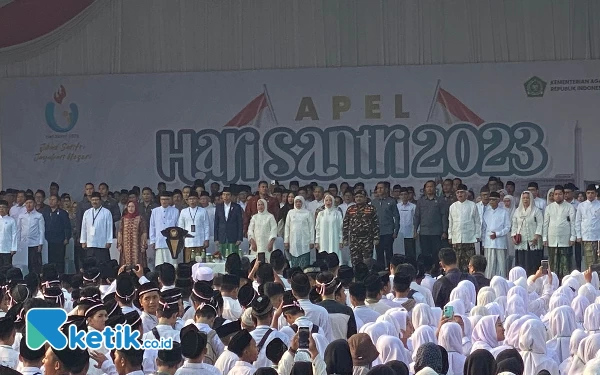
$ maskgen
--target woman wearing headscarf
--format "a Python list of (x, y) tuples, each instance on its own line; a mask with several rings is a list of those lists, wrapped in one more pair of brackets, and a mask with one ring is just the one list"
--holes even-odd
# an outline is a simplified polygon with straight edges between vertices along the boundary
[(407, 366), (404, 362), (394, 360), (386, 363), (386, 365), (394, 370), (395, 374), (396, 375), (409, 375), (409, 370)]
[(442, 325), (439, 332), (438, 339), (438, 344), (447, 350), (449, 367), (453, 375), (462, 375), (463, 373), (464, 364), (466, 357), (463, 353), (462, 339), (463, 337), (462, 330), (459, 324), (454, 322), (450, 322)]
[(595, 334), (600, 332), (600, 304), (595, 303), (589, 305), (586, 309), (584, 313), (584, 320), (583, 327), (585, 331), (589, 334)]
[(408, 343), (408, 349), (412, 351), (412, 357), (413, 361), (416, 360), (416, 354), (419, 347), (428, 342), (433, 343), (437, 345), (437, 339), (435, 335), (435, 332), (432, 327), (428, 326), (421, 326), (415, 330), (411, 338)]
[(326, 348), (324, 356), (327, 374), (348, 375), (352, 375), (353, 371), (352, 361), (352, 357), (349, 344), (348, 344), (347, 340), (340, 339), (331, 342)]
[(483, 349), (479, 349), (472, 352), (466, 359), (464, 366), (464, 375), (496, 375), (496, 362), (492, 354), (488, 351)]
[(575, 318), (575, 314), (573, 310), (570, 306), (562, 306), (552, 310), (549, 314), (549, 328), (548, 332), (551, 339), (546, 344), (548, 350), (555, 353), (555, 358), (558, 364), (560, 364), (570, 356), (570, 352), (569, 348), (571, 335), (577, 328), (577, 324)]
[(569, 348), (570, 356), (559, 365), (559, 370), (560, 374), (569, 374), (572, 365), (575, 358), (577, 354), (578, 349), (581, 342), (584, 339), (588, 336), (586, 332), (581, 329), (576, 329), (572, 334), (570, 338), (569, 344)]
[(592, 360), (588, 362), (583, 373), (583, 375), (595, 375), (600, 374), (600, 358), (598, 358)]
[(471, 353), (479, 349), (484, 349), (492, 352), (499, 347), (499, 343), (505, 340), (505, 332), (501, 321), (498, 315), (491, 315), (482, 317), (475, 327), (472, 335), (473, 345)]
[(416, 361), (410, 366), (413, 366), (414, 373), (417, 373), (423, 369), (427, 367), (431, 368), (438, 374), (442, 373), (443, 368), (442, 355), (440, 350), (437, 344), (430, 342), (426, 342), (419, 347), (416, 351), (414, 356)]
[(484, 287), (479, 290), (479, 291), (477, 295), (477, 306), (485, 306), (490, 303), (494, 302), (497, 296), (493, 288), (489, 287)]
[(590, 304), (589, 300), (583, 296), (577, 296), (572, 300), (571, 304), (570, 304), (574, 311), (577, 325), (579, 329), (583, 328), (584, 318), (585, 311)]
[(379, 354), (370, 337), (364, 333), (358, 333), (348, 339), (348, 343), (352, 357), (353, 369), (353, 375), (366, 375), (372, 367), (372, 363), (378, 358)]
[(274, 217), (267, 209), (267, 201), (264, 199), (257, 199), (257, 212), (251, 219), (248, 228), (248, 240), (250, 244), (250, 249), (258, 254), (264, 253), (266, 261), (270, 262), (270, 256), (274, 242), (277, 236), (277, 224)]
[(126, 208), (123, 213), (117, 239), (117, 248), (120, 252), (120, 259), (119, 264), (124, 265), (133, 265), (140, 264), (142, 268), (147, 266), (146, 255), (148, 232), (145, 221), (138, 212), (138, 206), (136, 202), (128, 202)]
[(342, 254), (341, 250), (343, 246), (342, 226), (343, 220), (341, 211), (335, 207), (333, 196), (330, 194), (325, 194), (324, 203), (325, 208), (317, 214), (315, 227), (316, 235), (315, 246), (320, 252), (336, 253), (339, 259), (342, 259)]
[(286, 193), (286, 199), (284, 205), (280, 208), (277, 219), (278, 227), (278, 237), (284, 237), (285, 221), (286, 223), (287, 215), (294, 207), (294, 202), (295, 196), (293, 192)]
[(577, 351), (577, 353), (573, 359), (571, 367), (569, 371), (569, 375), (582, 375), (588, 362), (596, 358), (598, 351), (600, 351), (600, 334), (593, 334), (583, 339), (579, 345)]
[(526, 274), (521, 276), (534, 273), (538, 268), (543, 257), (543, 245), (542, 241), (543, 227), (543, 213), (535, 206), (532, 193), (528, 191), (524, 191), (521, 195), (521, 201), (512, 218), (512, 226), (511, 235), (515, 250), (516, 258), (516, 264), (522, 267), (526, 270)]
[(536, 319), (531, 319), (523, 324), (519, 332), (519, 350), (524, 362), (525, 368), (524, 375), (537, 375), (540, 370), (548, 370), (551, 375), (558, 375), (558, 365), (555, 360), (546, 355), (547, 350), (545, 341), (546, 335), (546, 329), (543, 323)]
[(426, 325), (430, 326), (435, 329), (437, 327), (437, 323), (434, 319), (431, 308), (430, 306), (424, 303), (419, 303), (413, 308), (412, 313), (412, 319), (413, 325), (415, 329), (421, 326)]
[(512, 314), (521, 315), (525, 315), (527, 312), (527, 310), (524, 303), (522, 298), (518, 295), (513, 295), (508, 299), (506, 311), (506, 315), (514, 315)]
[(294, 209), (289, 212), (286, 221), (284, 239), (284, 246), (291, 256), (290, 267), (299, 267), (303, 268), (310, 264), (310, 250), (314, 248), (314, 219), (312, 213), (304, 207), (305, 199), (301, 196), (297, 196), (294, 200)]
[(517, 266), (512, 268), (509, 272), (509, 282), (513, 282), (513, 283), (517, 280), (522, 277), (527, 278), (527, 273), (523, 267)]
[(396, 360), (401, 361), (405, 363), (411, 363), (411, 357), (410, 353), (404, 346), (398, 337), (391, 336), (387, 335), (384, 335), (379, 337), (377, 341), (376, 347), (379, 353), (379, 362), (383, 364), (387, 364), (388, 362)]
[(577, 292), (579, 296), (584, 296), (588, 299), (590, 303), (594, 303), (596, 299), (598, 296), (597, 288), (593, 288), (595, 287), (591, 285), (593, 284), (586, 283), (579, 288)]
[(469, 314), (471, 310), (476, 304), (476, 290), (474, 284), (468, 280), (464, 280), (459, 282), (455, 288), (451, 291), (449, 299), (451, 301), (457, 299), (463, 301), (465, 309), (465, 313)]
[(490, 282), (490, 287), (492, 287), (496, 295), (496, 298), (502, 297), (502, 296), (506, 297), (509, 289), (508, 283), (507, 283), (506, 279), (500, 276), (493, 276)]

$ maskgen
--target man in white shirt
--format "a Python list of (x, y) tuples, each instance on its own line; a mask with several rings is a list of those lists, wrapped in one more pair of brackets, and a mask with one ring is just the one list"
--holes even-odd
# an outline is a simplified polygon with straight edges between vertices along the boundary
[(490, 192), (490, 200), (489, 207), (484, 216), (484, 226), (486, 230), (483, 236), (484, 240), (484, 244), (485, 256), (488, 261), (488, 265), (486, 269), (486, 277), (491, 279), (494, 275), (498, 275), (502, 277), (506, 277), (507, 235), (510, 231), (511, 225), (511, 221), (507, 210), (499, 206), (500, 196), (499, 192)]
[(354, 196), (352, 192), (349, 189), (344, 192), (343, 199), (343, 203), (338, 206), (338, 207), (342, 212), (342, 213), (344, 217), (348, 208), (349, 207), (355, 204), (354, 201)]
[(267, 346), (273, 339), (278, 338), (282, 340), (289, 347), (289, 337), (275, 329), (271, 328), (271, 323), (273, 319), (274, 312), (274, 308), (271, 303), (269, 298), (265, 296), (258, 296), (252, 303), (252, 317), (255, 322), (256, 328), (250, 333), (257, 345), (258, 354), (258, 358), (253, 364), (256, 368), (273, 366), (273, 363), (266, 357), (266, 350)]
[(191, 192), (187, 200), (189, 207), (182, 210), (180, 213), (178, 221), (178, 226), (188, 231), (191, 236), (194, 237), (185, 238), (184, 258), (184, 262), (191, 262), (193, 253), (196, 256), (200, 256), (203, 250), (207, 249), (209, 242), (209, 233), (210, 227), (208, 214), (205, 208), (198, 207), (198, 197), (196, 192)]
[(544, 213), (547, 204), (546, 200), (539, 197), (539, 187), (537, 183), (535, 182), (530, 182), (528, 185), (528, 191), (529, 191), (533, 194), (534, 198), (534, 203), (536, 207), (537, 207)]
[[(476, 203), (477, 207), (480, 221), (481, 228), (480, 229), (480, 233), (485, 233), (484, 223), (483, 221), (483, 217), (485, 213), (489, 208), (489, 189), (486, 184), (480, 190), (480, 202)], [(483, 241), (480, 237), (480, 255), (484, 255), (483, 245)]]
[(366, 293), (367, 291), (365, 285), (362, 283), (352, 283), (349, 288), (350, 297), (350, 301), (354, 311), (356, 317), (357, 317), (365, 324), (370, 323), (374, 323), (381, 314), (372, 309), (365, 305)]
[(16, 252), (18, 248), (17, 229), (16, 221), (12, 217), (8, 215), (8, 202), (4, 200), (0, 200), (0, 266), (12, 265), (12, 257)]
[(243, 329), (234, 336), (229, 343), (228, 350), (236, 354), (239, 358), (239, 359), (231, 370), (228, 375), (255, 375), (256, 367), (252, 365), (258, 358), (258, 354), (257, 343), (246, 329)]
[[(579, 190), (573, 183), (567, 183), (564, 187), (565, 202), (572, 204), (577, 212), (578, 207), (580, 203), (574, 196), (575, 192)], [(582, 243), (577, 241), (574, 246), (575, 269), (580, 270), (582, 258)]]
[(21, 214), (18, 219), (17, 226), (17, 236), (19, 243), (19, 247), (18, 251), (23, 251), (27, 250), (28, 269), (30, 273), (34, 272), (37, 274), (41, 274), (42, 258), (41, 253), (44, 241), (45, 223), (42, 214), (35, 211), (35, 201), (33, 196), (27, 196), (25, 202), (26, 212)]
[[(468, 189), (466, 185), (460, 184), (457, 188), (456, 194), (457, 200), (450, 206), (448, 217), (449, 221), (448, 234), (448, 241), (451, 244), (457, 255), (459, 269), (463, 272), (468, 272), (468, 266), (470, 258), (475, 254), (475, 243), (479, 242), (481, 235), (481, 230), (482, 226), (477, 205), (473, 202), (467, 199), (468, 195)], [(481, 208), (489, 208), (482, 205)]]
[(160, 195), (160, 205), (162, 206), (153, 209), (150, 217), (149, 238), (149, 243), (150, 247), (155, 249), (155, 266), (165, 263), (170, 263), (177, 267), (178, 259), (173, 259), (167, 245), (166, 238), (161, 232), (166, 228), (178, 226), (179, 210), (175, 207), (171, 206), (171, 194), (164, 190)]
[(211, 202), (211, 198), (206, 191), (199, 194), (198, 201), (198, 206), (205, 209), (208, 215), (209, 233), (209, 242), (207, 248), (204, 250), (208, 253), (214, 253), (216, 250), (214, 240), (214, 225), (216, 213), (215, 205)]
[[(382, 282), (381, 277), (375, 274), (371, 274), (365, 278), (364, 283), (367, 289), (365, 303), (368, 307), (372, 309), (382, 315), (391, 308), (391, 306), (382, 302), (381, 297)], [(389, 276), (386, 275), (386, 278), (389, 282)]]
[(587, 200), (579, 204), (576, 213), (576, 232), (577, 242), (582, 244), (586, 268), (592, 265), (598, 263), (598, 255), (600, 236), (600, 201), (597, 200), (597, 193), (595, 185), (591, 184), (586, 187), (586, 194)]
[(576, 215), (575, 210), (571, 204), (564, 202), (564, 191), (562, 185), (556, 185), (554, 192), (554, 202), (547, 206), (544, 216), (543, 245), (549, 247), (549, 265), (551, 269), (560, 279), (572, 271), (572, 248), (576, 239), (576, 228), (575, 223)]
[(45, 354), (45, 346), (43, 346), (37, 350), (33, 350), (28, 347), (25, 339), (21, 339), (19, 344), (20, 348), (19, 358), (22, 362), (21, 367), (16, 369), (24, 375), (41, 375), (41, 369), (43, 365), (43, 361)]
[(23, 191), (18, 191), (16, 195), (16, 204), (9, 208), (11, 209), (10, 210), (9, 214), (16, 222), (21, 214), (26, 212), (25, 201), (25, 192)]
[(211, 365), (203, 362), (207, 346), (207, 335), (199, 331), (195, 325), (191, 324), (182, 329), (180, 334), (182, 350), (182, 354), (186, 359), (185, 363), (175, 373), (175, 375), (194, 375), (198, 374), (215, 375), (222, 375), (218, 369)]
[(400, 232), (404, 240), (405, 255), (413, 260), (416, 260), (416, 243), (414, 237), (414, 232), (413, 221), (416, 205), (408, 201), (408, 188), (400, 188), (399, 195), (400, 201), (397, 205), (400, 218)]
[(239, 276), (230, 274), (224, 274), (222, 279), (221, 292), (223, 299), (223, 303), (222, 318), (232, 321), (240, 319), (243, 313), (243, 309), (238, 300), (238, 293), (240, 281)]
[(306, 318), (310, 320), (314, 324), (320, 327), (319, 333), (323, 334), (328, 341), (332, 341), (333, 335), (327, 310), (320, 306), (313, 304), (308, 298), (311, 288), (308, 276), (303, 273), (297, 272), (291, 277), (290, 282), (292, 288), (292, 292), (303, 310), (304, 310)]
[(113, 222), (112, 213), (107, 209), (102, 206), (101, 194), (98, 192), (91, 193), (91, 208), (85, 211), (83, 216), (80, 240), (83, 249), (87, 249), (86, 253), (88, 257), (94, 257), (100, 263), (110, 261), (110, 249), (113, 239)]
[(313, 191), (314, 199), (314, 200), (306, 203), (306, 208), (314, 214), (315, 214), (316, 210), (325, 204), (323, 200), (324, 196), (324, 188), (320, 186), (316, 186)]

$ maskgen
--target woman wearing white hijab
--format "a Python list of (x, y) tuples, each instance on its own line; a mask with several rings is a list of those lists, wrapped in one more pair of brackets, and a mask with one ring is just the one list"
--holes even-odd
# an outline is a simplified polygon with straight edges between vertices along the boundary
[(583, 327), (584, 317), (585, 311), (590, 304), (589, 300), (583, 296), (577, 296), (572, 300), (571, 305), (575, 313), (576, 321), (578, 325), (578, 328), (582, 329)]
[(248, 229), (248, 240), (250, 243), (250, 248), (257, 253), (264, 253), (266, 261), (270, 262), (270, 256), (274, 242), (277, 236), (277, 224), (274, 217), (267, 209), (267, 202), (264, 198), (257, 201), (257, 214), (253, 215), (250, 221)]
[(315, 227), (316, 235), (315, 245), (318, 250), (322, 252), (332, 253), (336, 253), (341, 261), (342, 255), (341, 249), (343, 248), (342, 231), (342, 224), (343, 220), (341, 211), (335, 207), (334, 199), (331, 194), (326, 194), (324, 198), (324, 203), (325, 209), (321, 211), (317, 214)]
[(570, 356), (569, 344), (571, 335), (577, 328), (577, 324), (575, 318), (575, 314), (573, 310), (570, 306), (561, 306), (551, 311), (549, 315), (549, 335), (551, 338), (546, 344), (549, 352), (551, 351), (555, 353), (557, 363), (561, 363)]
[(515, 314), (519, 315), (523, 315), (527, 314), (527, 309), (526, 311), (525, 305), (522, 298), (518, 295), (513, 295), (508, 299), (506, 311), (506, 315), (511, 315)]
[(430, 306), (424, 303), (418, 303), (412, 310), (412, 319), (413, 325), (415, 329), (421, 326), (426, 325), (430, 326), (434, 329), (436, 329), (437, 325), (431, 310)]
[(410, 340), (408, 349), (412, 351), (412, 361), (416, 360), (418, 348), (425, 343), (430, 342), (437, 344), (437, 339), (435, 335), (435, 332), (433, 328), (429, 326), (421, 326), (415, 330)]
[[(525, 274), (518, 276), (527, 278), (527, 273), (532, 274), (537, 270), (543, 257), (543, 245), (542, 241), (543, 227), (543, 214), (535, 205), (532, 193), (528, 191), (524, 191), (521, 195), (521, 201), (512, 218), (511, 242), (515, 245), (516, 263), (525, 270)], [(522, 240), (517, 241), (519, 234)], [(517, 280), (510, 277), (511, 281)]]
[(374, 323), (367, 323), (361, 328), (359, 333), (366, 333), (371, 339), (375, 346), (381, 336), (389, 335), (393, 336), (395, 329), (393, 325), (387, 322), (376, 322)]
[(558, 365), (555, 360), (546, 355), (546, 329), (544, 325), (540, 320), (532, 319), (524, 323), (521, 328), (519, 334), (519, 350), (524, 362), (525, 368), (523, 375), (536, 375), (542, 370), (546, 370), (552, 375), (559, 375), (558, 369)]
[(593, 303), (589, 305), (586, 309), (584, 313), (584, 322), (583, 326), (585, 331), (589, 334), (595, 334), (600, 332), (600, 304)]
[(314, 246), (314, 215), (304, 207), (305, 200), (301, 195), (294, 198), (294, 209), (289, 211), (285, 225), (284, 246), (291, 256), (290, 263), (290, 267), (299, 267), (303, 268), (310, 264), (310, 251)]
[(585, 369), (583, 373), (583, 375), (596, 375), (600, 374), (600, 358), (598, 358), (590, 361), (586, 364)]
[(493, 276), (490, 282), (490, 286), (493, 288), (497, 298), (502, 297), (502, 296), (506, 297), (509, 289), (508, 283), (507, 283), (506, 279), (500, 276)]
[(587, 363), (596, 358), (598, 351), (600, 351), (600, 334), (594, 334), (587, 337), (582, 340), (578, 347), (577, 353), (573, 359), (571, 367), (569, 371), (569, 375), (583, 375), (584, 370)]
[(481, 318), (473, 330), (472, 337), (473, 345), (471, 351), (471, 353), (479, 349), (485, 349), (495, 355), (498, 354), (493, 352), (493, 350), (499, 347), (499, 342), (504, 341), (505, 337), (503, 325), (498, 315), (489, 315)]
[(449, 299), (450, 301), (458, 299), (463, 301), (466, 313), (469, 313), (476, 303), (476, 290), (474, 284), (470, 281), (464, 280), (459, 282), (455, 288), (451, 291)]
[(594, 303), (598, 295), (597, 291), (595, 289), (592, 285), (592, 284), (587, 283), (583, 285), (578, 289), (578, 295), (583, 296), (584, 296), (588, 299), (590, 303)]
[(484, 287), (479, 290), (479, 291), (477, 295), (477, 306), (484, 306), (495, 301), (496, 297), (497, 297), (495, 292), (493, 288), (489, 287)]
[(548, 311), (552, 312), (555, 309), (562, 306), (570, 306), (570, 302), (568, 298), (563, 294), (558, 293), (560, 294), (555, 293), (551, 298), (549, 303), (549, 307)]
[(448, 353), (449, 368), (454, 375), (459, 375), (463, 374), (463, 369), (466, 358), (462, 351), (463, 350), (462, 341), (462, 330), (459, 324), (454, 322), (450, 322), (442, 325), (439, 332), (438, 340), (438, 344), (446, 349)]
[(504, 344), (517, 349), (519, 348), (519, 333), (522, 326), (525, 322), (531, 319), (535, 319), (530, 315), (525, 315), (520, 317), (516, 320), (511, 323), (507, 328), (505, 337)]
[(570, 369), (575, 358), (580, 344), (582, 340), (588, 336), (586, 332), (581, 329), (576, 329), (572, 334), (570, 338), (569, 344), (569, 348), (570, 356), (564, 361), (559, 365), (559, 370), (560, 374), (568, 375), (570, 373)]
[(391, 361), (396, 360), (400, 361), (406, 364), (411, 362), (411, 357), (410, 353), (404, 346), (398, 337), (391, 336), (387, 335), (379, 336), (376, 347), (379, 354), (379, 360), (383, 365)]

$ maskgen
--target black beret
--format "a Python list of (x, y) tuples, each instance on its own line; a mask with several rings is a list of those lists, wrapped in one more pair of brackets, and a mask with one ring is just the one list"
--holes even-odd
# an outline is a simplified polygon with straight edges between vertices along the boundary
[(198, 298), (206, 301), (207, 302), (211, 301), (214, 295), (214, 291), (211, 286), (209, 282), (203, 281), (198, 281), (194, 283), (193, 290), (193, 294)]
[[(589, 191), (596, 191), (597, 189), (596, 190), (596, 185), (594, 184), (588, 184), (588, 186), (586, 188), (586, 192)], [(568, 187), (564, 187), (568, 189), (570, 188)], [(575, 189), (570, 189), (573, 190)]]
[(248, 330), (244, 329), (235, 334), (232, 338), (228, 346), (228, 350), (232, 352), (241, 357), (244, 351), (248, 346), (253, 339)]
[(135, 293), (135, 286), (134, 281), (131, 275), (127, 273), (122, 273), (117, 276), (116, 281), (116, 296), (122, 299), (130, 299), (134, 297)]
[(182, 279), (187, 278), (191, 278), (192, 276), (192, 268), (190, 264), (186, 263), (179, 263), (177, 269), (176, 274), (177, 278), (181, 278)]
[(240, 280), (239, 276), (231, 274), (224, 274), (222, 278), (222, 285), (225, 285), (237, 287), (239, 286)]
[(262, 317), (267, 315), (273, 311), (273, 307), (271, 302), (269, 298), (265, 296), (258, 296), (252, 303), (252, 316), (257, 317)]
[(159, 350), (157, 356), (161, 361), (169, 363), (177, 362), (182, 360), (182, 347), (179, 342), (173, 341), (172, 344), (172, 348), (168, 350), (163, 349)]
[(492, 199), (492, 198), (496, 199), (500, 199), (500, 194), (497, 192), (492, 192), (489, 194), (489, 198)]
[(352, 280), (354, 277), (354, 270), (350, 267), (346, 265), (341, 265), (338, 271), (338, 278), (344, 280)]
[(224, 324), (217, 328), (215, 330), (217, 334), (220, 338), (223, 338), (232, 334), (240, 331), (241, 329), (241, 322), (238, 320), (237, 320)]
[(107, 312), (108, 317), (110, 317), (114, 315), (118, 315), (122, 314), (122, 311), (118, 304), (119, 303), (115, 300), (111, 300), (104, 303), (104, 307)]
[(15, 317), (12, 315), (7, 315), (1, 318), (0, 319), (0, 337), (8, 335), (14, 328), (15, 330)]
[(289, 349), (285, 344), (280, 338), (277, 337), (272, 340), (269, 343), (266, 347), (266, 356), (271, 362), (275, 363), (279, 363), (283, 355)]
[(224, 187), (222, 191), (222, 193), (231, 193), (231, 188), (229, 187)]
[(457, 191), (468, 191), (468, 187), (464, 184), (459, 184), (457, 187)]
[(175, 302), (176, 302), (181, 299), (182, 299), (182, 295), (180, 289), (176, 287), (175, 288), (171, 288), (164, 290), (160, 292), (160, 298), (165, 301), (170, 303)]
[(239, 288), (238, 295), (238, 300), (241, 306), (245, 307), (245, 308), (249, 307), (252, 303), (256, 296), (256, 293), (251, 283), (248, 283)]
[(25, 338), (20, 341), (20, 349), (19, 351), (21, 356), (25, 359), (29, 361), (34, 361), (41, 360), (45, 355), (45, 346), (40, 347), (38, 350), (33, 350), (27, 346)]
[(366, 288), (368, 292), (377, 292), (381, 290), (381, 280), (378, 275), (372, 274), (371, 274), (365, 278), (364, 283)]
[(120, 325), (126, 324), (126, 320), (124, 315), (121, 313), (117, 314), (113, 314), (113, 315), (108, 317), (105, 324), (110, 327), (115, 328), (117, 325), (122, 324)]
[(134, 310), (124, 314), (125, 324), (130, 325), (133, 329), (141, 323), (141, 316), (138, 311)]
[(152, 282), (148, 282), (143, 284), (138, 288), (138, 297), (142, 297), (143, 295), (151, 292), (155, 292), (159, 293), (159, 289), (157, 285)]
[[(86, 362), (89, 362), (89, 354), (87, 350), (78, 348), (71, 350), (68, 346), (61, 350), (51, 347), (54, 353), (60, 361), (66, 366), (68, 371), (74, 368), (78, 368), (84, 366)], [(87, 331), (87, 326), (85, 317), (77, 316), (70, 316), (71, 323), (69, 320), (60, 328), (63, 334), (68, 338), (69, 336), (69, 326), (74, 324), (77, 328), (77, 331)]]
[(189, 324), (181, 329), (180, 335), (182, 350), (182, 354), (184, 357), (194, 359), (198, 357), (206, 347), (207, 343), (207, 337), (205, 333), (199, 331), (195, 324)]

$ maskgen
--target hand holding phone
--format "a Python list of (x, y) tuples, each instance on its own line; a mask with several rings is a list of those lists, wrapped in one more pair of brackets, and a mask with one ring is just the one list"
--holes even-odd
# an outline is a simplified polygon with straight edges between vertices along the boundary
[(265, 263), (266, 261), (265, 257), (265, 253), (258, 253), (257, 256), (257, 260), (261, 263)]
[(541, 261), (542, 273), (543, 275), (547, 275), (548, 273), (549, 265), (549, 261), (547, 260), (543, 260)]
[(298, 330), (299, 342), (298, 340), (299, 345), (299, 349), (309, 350), (309, 337), (310, 333), (309, 331), (309, 327), (299, 327)]
[(452, 306), (445, 306), (443, 312), (443, 318), (450, 319), (452, 319), (454, 316), (454, 307)]

